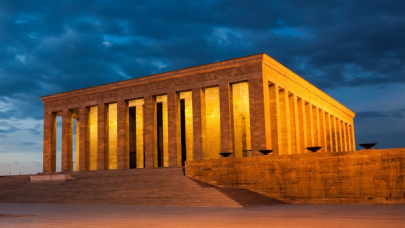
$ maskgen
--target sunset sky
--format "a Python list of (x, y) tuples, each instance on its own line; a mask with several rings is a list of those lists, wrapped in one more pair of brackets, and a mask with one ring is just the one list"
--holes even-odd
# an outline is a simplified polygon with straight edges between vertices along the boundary
[(113, 82), (260, 53), (265, 53), (330, 95), (356, 113), (355, 122), (356, 143), (377, 142), (376, 148), (396, 148), (405, 146), (405, 1), (349, 0), (309, 1), (257, 0), (253, 1), (231, 0), (183, 1), (147, 0), (143, 1), (73, 0), (49, 1), (35, 0), (1, 0), (0, 5), (0, 175), (36, 172), (42, 171), (43, 107), (41, 96)]

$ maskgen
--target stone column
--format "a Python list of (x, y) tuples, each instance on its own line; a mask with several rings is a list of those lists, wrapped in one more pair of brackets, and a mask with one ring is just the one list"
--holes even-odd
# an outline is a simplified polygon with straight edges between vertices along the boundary
[(325, 152), (324, 153), (328, 152), (326, 140), (326, 130), (325, 115), (324, 110), (318, 109), (319, 116), (318, 114), (319, 119), (320, 137), (320, 144), (322, 147), (322, 148), (321, 152)]
[(62, 172), (67, 171), (73, 171), (73, 116), (71, 111), (67, 109), (66, 109), (62, 111), (62, 162)]
[(44, 111), (44, 124), (43, 145), (43, 172), (56, 172), (56, 134), (57, 130), (56, 129), (57, 125), (56, 120), (56, 114), (51, 112)]
[(145, 152), (144, 145), (144, 102), (142, 99), (142, 103), (137, 105), (136, 108), (136, 141), (137, 161), (137, 168), (143, 168), (145, 167), (144, 160), (144, 150)]
[(317, 107), (313, 105), (312, 107), (312, 111), (313, 127), (313, 132), (314, 142), (313, 146), (321, 146), (320, 139), (320, 131), (319, 116), (318, 107)]
[(262, 77), (259, 78), (249, 79), (248, 83), (249, 89), (249, 107), (250, 121), (251, 143), (251, 149), (252, 153), (264, 149), (272, 149), (271, 136), (270, 104), (269, 101), (269, 86), (267, 81), (264, 81)]
[(119, 100), (117, 103), (117, 132), (118, 130), (117, 139), (117, 169), (129, 169), (129, 127), (128, 102), (124, 100)]
[(299, 148), (298, 153), (306, 153), (307, 141), (306, 121), (305, 105), (305, 101), (301, 98), (299, 98), (297, 102), (298, 118), (299, 124), (299, 128), (300, 142), (299, 146), (297, 145), (298, 149)]
[(314, 137), (313, 118), (313, 113), (312, 104), (308, 102), (306, 103), (305, 104), (306, 125), (307, 143), (307, 147), (315, 146), (314, 143)]
[(105, 170), (109, 169), (109, 133), (108, 129), (109, 125), (108, 106), (105, 103), (102, 103), (98, 104), (98, 131), (97, 133), (98, 137), (98, 141), (97, 139), (98, 145), (97, 158), (98, 160), (97, 165), (97, 169), (100, 170)]
[(342, 146), (342, 141), (341, 128), (340, 119), (336, 118), (336, 127), (337, 143), (337, 152), (341, 152), (343, 151)]
[(169, 151), (169, 167), (174, 167), (178, 166), (178, 154), (181, 154), (181, 139), (180, 116), (180, 105), (179, 94), (175, 91), (167, 93), (168, 116), (168, 129), (169, 135), (168, 133)]
[(79, 112), (79, 120), (80, 118), (79, 125), (80, 130), (79, 145), (79, 171), (82, 171), (89, 170), (89, 164), (90, 166), (89, 159), (89, 146), (88, 127), (88, 123), (89, 109), (86, 107), (80, 107)]
[(326, 143), (325, 143), (327, 150), (327, 152), (333, 152), (332, 147), (332, 131), (331, 122), (331, 118), (329, 113), (325, 113), (325, 123), (326, 129), (325, 127), (326, 135)]
[(289, 104), (289, 93), (286, 89), (282, 89), (284, 90), (279, 91), (279, 95), (280, 103), (279, 101), (280, 107), (280, 116), (281, 130), (281, 134), (282, 150), (281, 148), (282, 153), (280, 154), (291, 154), (291, 137), (290, 120), (289, 111), (290, 113)]
[(194, 154), (194, 160), (202, 160), (206, 151), (206, 121), (205, 123), (206, 118), (205, 107), (205, 96), (204, 89), (200, 88), (194, 88), (192, 91), (192, 96), (193, 118), (193, 138), (194, 136), (193, 142), (194, 146), (193, 150)]
[(345, 125), (346, 137), (347, 141), (347, 145), (348, 151), (353, 151), (352, 146), (350, 134), (349, 129), (349, 125), (347, 122)]
[(332, 142), (333, 152), (337, 152), (339, 150), (338, 141), (338, 132), (336, 123), (336, 119), (335, 117), (331, 115), (332, 134)]
[(299, 154), (301, 153), (300, 140), (301, 142), (300, 135), (300, 130), (298, 110), (298, 106), (297, 95), (293, 94), (289, 96), (290, 119), (291, 133), (291, 148), (292, 154)]
[(144, 143), (145, 151), (145, 168), (153, 168), (154, 166), (154, 151), (157, 146), (156, 127), (156, 99), (154, 96), (148, 95), (150, 96), (145, 96), (144, 101), (144, 137), (145, 145)]
[(230, 86), (227, 82), (226, 84), (220, 84), (219, 87), (220, 112), (220, 119), (221, 141), (221, 152), (227, 152), (234, 153), (234, 140), (233, 129), (234, 131), (233, 124), (233, 116), (232, 99), (232, 95)]
[[(271, 134), (271, 141), (272, 149), (275, 151), (272, 153), (278, 155), (283, 154), (282, 147), (281, 129), (280, 112), (280, 107), (279, 88), (278, 84), (274, 84), (269, 87), (269, 100), (270, 112)], [(254, 137), (253, 132), (252, 134), (252, 142)], [(252, 103), (251, 106), (255, 106)]]
[(346, 135), (346, 131), (345, 122), (341, 121), (340, 122), (341, 126), (342, 125), (341, 129), (342, 127), (342, 135), (343, 151), (347, 151), (347, 146)]
[(351, 140), (353, 151), (357, 150), (356, 149), (355, 139), (354, 126), (352, 121), (352, 125), (349, 126), (349, 131), (351, 135), (350, 138), (351, 136)]

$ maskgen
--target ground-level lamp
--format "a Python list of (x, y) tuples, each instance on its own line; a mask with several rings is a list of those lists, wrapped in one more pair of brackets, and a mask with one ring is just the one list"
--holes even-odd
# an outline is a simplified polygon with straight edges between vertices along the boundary
[(361, 144), (358, 144), (365, 149), (372, 149), (372, 146), (373, 148), (376, 144), (377, 146), (377, 143), (365, 143)]
[(306, 149), (310, 151), (312, 152), (310, 153), (314, 153), (321, 149), (323, 147), (307, 147)]
[(258, 151), (264, 155), (267, 155), (272, 152), (274, 151), (272, 150), (260, 150)]

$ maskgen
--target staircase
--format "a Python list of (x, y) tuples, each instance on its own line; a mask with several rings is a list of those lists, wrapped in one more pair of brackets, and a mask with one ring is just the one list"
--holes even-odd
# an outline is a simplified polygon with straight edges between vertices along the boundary
[(241, 189), (228, 189), (215, 187), (189, 178), (184, 176), (182, 168), (160, 168), (158, 169), (141, 169), (121, 170), (74, 172), (65, 172), (72, 176), (75, 180), (43, 182), (29, 182), (29, 175), (13, 176), (6, 176), (0, 177), (0, 203), (43, 203), (66, 204), (101, 205), (121, 205), (190, 206), (213, 207), (233, 207), (256, 206), (283, 203), (281, 202), (247, 190)]

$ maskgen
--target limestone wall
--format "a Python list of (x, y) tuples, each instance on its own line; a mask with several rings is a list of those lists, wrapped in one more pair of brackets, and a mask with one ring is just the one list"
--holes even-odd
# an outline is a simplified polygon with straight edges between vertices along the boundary
[(245, 188), (290, 203), (328, 203), (393, 204), (405, 204), (405, 148), (400, 149), (368, 150), (340, 153), (322, 153), (287, 155), (274, 155), (239, 158), (227, 158), (193, 161), (186, 161), (186, 176), (200, 180), (217, 186), (226, 187)]

